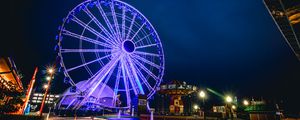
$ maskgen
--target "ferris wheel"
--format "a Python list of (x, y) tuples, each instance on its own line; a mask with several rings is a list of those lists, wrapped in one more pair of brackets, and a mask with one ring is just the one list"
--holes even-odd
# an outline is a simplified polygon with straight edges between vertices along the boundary
[[(73, 8), (63, 21), (62, 27), (59, 27), (58, 44), (58, 54), (60, 58), (60, 63), (66, 77), (65, 82), (70, 83), (75, 90), (67, 95), (74, 100), (68, 101), (68, 108), (73, 109), (78, 109), (91, 103), (110, 108), (128, 108), (131, 104), (132, 98), (140, 94), (146, 95), (148, 99), (155, 93), (156, 88), (160, 85), (164, 71), (164, 56), (161, 42), (157, 33), (147, 18), (136, 9), (128, 4), (118, 0), (88, 0)], [(102, 94), (108, 94), (104, 98)]]

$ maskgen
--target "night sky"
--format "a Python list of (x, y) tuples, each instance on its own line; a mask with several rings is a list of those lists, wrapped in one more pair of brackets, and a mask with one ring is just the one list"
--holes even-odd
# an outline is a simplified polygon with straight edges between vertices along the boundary
[[(218, 91), (231, 92), (236, 95), (243, 97), (252, 97), (282, 100), (289, 103), (290, 106), (299, 107), (299, 97), (300, 63), (285, 41), (261, 0), (234, 0), (226, 1), (200, 0), (143, 0), (139, 1), (127, 0), (123, 0), (136, 8), (148, 18), (158, 32), (164, 48), (166, 62), (164, 81), (177, 80), (186, 81), (190, 84), (212, 88)], [(62, 23), (62, 19), (67, 15), (68, 11), (84, 0), (10, 0), (6, 0), (1, 3), (1, 32), (1, 37), (0, 56), (11, 56), (15, 61), (18, 68), (24, 76), (23, 83), (27, 85), (32, 74), (35, 66), (39, 66), (41, 69), (50, 64), (55, 60), (56, 55), (54, 51), (55, 41), (54, 39), (58, 32), (58, 28)], [(63, 79), (57, 79), (54, 85), (58, 85), (63, 84)], [(61, 91), (66, 88), (55, 88)]]

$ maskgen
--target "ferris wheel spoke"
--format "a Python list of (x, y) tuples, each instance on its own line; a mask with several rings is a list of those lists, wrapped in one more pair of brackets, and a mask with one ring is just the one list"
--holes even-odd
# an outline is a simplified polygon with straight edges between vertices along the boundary
[(155, 79), (153, 80), (157, 80), (156, 81), (160, 79), (157, 77), (149, 70), (142, 64), (138, 61), (135, 61), (136, 64), (141, 68), (149, 75), (153, 78)]
[(100, 84), (101, 84), (101, 88), (100, 89), (99, 94), (103, 94), (102, 93), (104, 89), (107, 84), (107, 83), (111, 77), (113, 72), (114, 72), (114, 68), (115, 69), (117, 65), (116, 66), (117, 62), (114, 66), (113, 64), (113, 68), (110, 70), (108, 75), (107, 75), (105, 80), (103, 81), (105, 82), (101, 82), (101, 83), (97, 85), (97, 89)]
[[(98, 1), (97, 5), (96, 5), (100, 13), (108, 27), (111, 32), (115, 37), (116, 38), (118, 38), (118, 37), (115, 32), (109, 20), (110, 19), (108, 19), (106, 14), (101, 6), (101, 3), (99, 2)], [(118, 41), (115, 39), (116, 44)]]
[(129, 85), (127, 81), (127, 77), (123, 62), (123, 60), (121, 60), (122, 62), (121, 63), (122, 75), (123, 77), (125, 90), (126, 94), (126, 98), (127, 106), (130, 106), (131, 104), (131, 99), (130, 94)]
[(139, 56), (140, 55), (136, 55), (132, 54), (133, 57), (132, 57), (135, 62), (136, 60), (137, 59), (152, 66), (158, 69), (162, 68), (159, 66), (161, 65), (158, 65), (144, 58)]
[(135, 33), (131, 39), (130, 38), (131, 42), (139, 32), (143, 27), (146, 23), (145, 21)]
[(134, 54), (143, 55), (157, 57), (161, 57), (162, 55), (157, 54), (153, 53), (149, 53), (140, 51), (135, 51)]
[(119, 90), (119, 86), (121, 73), (121, 63), (119, 63), (117, 74), (117, 76), (114, 88), (113, 102), (113, 106), (116, 106), (117, 96)]
[(125, 7), (122, 7), (122, 37), (121, 37), (124, 41), (125, 37), (125, 25), (126, 27), (125, 23), (126, 25), (125, 19), (126, 21), (126, 12)]
[(153, 91), (154, 90), (149, 83), (148, 83), (146, 78), (145, 77), (134, 63), (133, 65), (134, 67), (140, 77), (145, 85), (146, 85), (149, 91)]
[(114, 7), (114, 1), (112, 1), (110, 5), (111, 10), (113, 18), (114, 24), (116, 30), (116, 34), (118, 38), (119, 41), (121, 41), (121, 34), (119, 26), (116, 15)]
[(110, 54), (105, 56), (91, 61), (77, 66), (67, 69), (67, 72), (70, 72), (71, 71), (79, 68), (90, 64), (101, 60), (109, 57), (113, 54), (115, 53)]
[(130, 69), (131, 72), (130, 72), (133, 76), (135, 78), (135, 82), (137, 85), (139, 89), (139, 94), (143, 94), (144, 96), (145, 93), (143, 89), (142, 85), (139, 78), (137, 74), (137, 68), (136, 70), (131, 59), (129, 58), (127, 58), (127, 59)]
[(135, 22), (136, 15), (135, 13), (131, 21), (130, 28), (129, 26), (128, 32), (126, 36), (126, 40), (125, 38), (126, 41), (129, 37), (131, 33), (134, 22)]
[[(85, 58), (82, 52), (79, 53), (81, 58), (82, 63), (86, 63)], [(91, 77), (93, 74), (89, 68), (88, 66), (84, 66), (84, 67)]]
[(113, 43), (112, 40), (111, 40), (108, 38), (107, 38), (97, 31), (91, 27), (90, 26), (79, 19), (74, 15), (73, 14), (73, 19), (71, 20), (75, 22), (92, 33), (103, 40), (108, 42), (109, 43), (113, 45), (116, 45), (116, 43)]
[(138, 46), (135, 48), (138, 49), (149, 47), (157, 46), (157, 44), (148, 44), (150, 45)]
[(131, 85), (135, 95), (138, 95), (138, 89), (137, 91), (136, 86), (134, 82), (134, 78), (132, 76), (131, 72), (129, 70), (131, 69), (127, 67), (128, 65), (127, 60), (123, 60), (124, 68), (127, 76)]
[(111, 49), (60, 49), (61, 51), (61, 53), (75, 53), (73, 52), (77, 53), (92, 52), (111, 52)]
[(87, 6), (86, 8), (82, 10), (94, 21), (97, 25), (106, 35), (107, 36), (111, 39), (113, 39), (111, 40), (115, 39), (105, 28), (99, 21), (90, 11), (88, 8)]
[(109, 48), (112, 48), (112, 46), (108, 44), (95, 40), (91, 38), (86, 37), (72, 32), (65, 30), (64, 29), (62, 34), (65, 35), (76, 38), (80, 40), (84, 40), (84, 41), (92, 43), (98, 45)]
[(113, 71), (113, 70), (116, 65), (115, 65), (120, 59), (122, 55), (120, 53), (119, 55), (115, 57), (110, 61), (99, 71), (102, 71), (98, 73), (93, 79), (89, 80), (92, 83), (91, 86), (87, 86), (87, 90), (85, 90), (89, 93), (83, 97), (85, 98), (78, 104), (74, 107), (75, 110), (79, 109), (92, 94), (103, 80), (104, 78), (108, 76), (109, 73)]
[(155, 32), (153, 32), (149, 34), (140, 39), (133, 43), (136, 44), (148, 37), (154, 33)]

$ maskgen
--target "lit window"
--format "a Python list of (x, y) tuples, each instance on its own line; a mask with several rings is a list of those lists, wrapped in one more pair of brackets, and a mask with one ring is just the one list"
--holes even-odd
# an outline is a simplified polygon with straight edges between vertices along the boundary
[(54, 96), (57, 98), (60, 96), (58, 95)]
[(33, 97), (32, 99), (37, 99), (37, 97)]

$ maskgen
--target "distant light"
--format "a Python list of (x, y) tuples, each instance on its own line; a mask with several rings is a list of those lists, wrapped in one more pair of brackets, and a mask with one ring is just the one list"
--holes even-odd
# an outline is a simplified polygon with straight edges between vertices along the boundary
[(247, 106), (249, 105), (249, 101), (248, 100), (244, 100), (243, 103), (246, 107)]
[(49, 77), (48, 75), (46, 78), (47, 81), (50, 81), (51, 79), (50, 75)]
[(204, 91), (200, 91), (199, 95), (200, 95), (201, 98), (205, 98), (206, 95)]
[(235, 105), (234, 105), (232, 105), (232, 109), (234, 109), (235, 111), (236, 107)]
[(55, 72), (54, 68), (48, 68), (47, 71), (49, 74), (53, 74)]
[(45, 84), (43, 87), (45, 89), (47, 89), (49, 86)]
[(233, 100), (231, 96), (226, 96), (225, 100), (226, 98), (226, 102), (231, 103)]
[(194, 105), (194, 109), (196, 110), (200, 107), (198, 105)]

